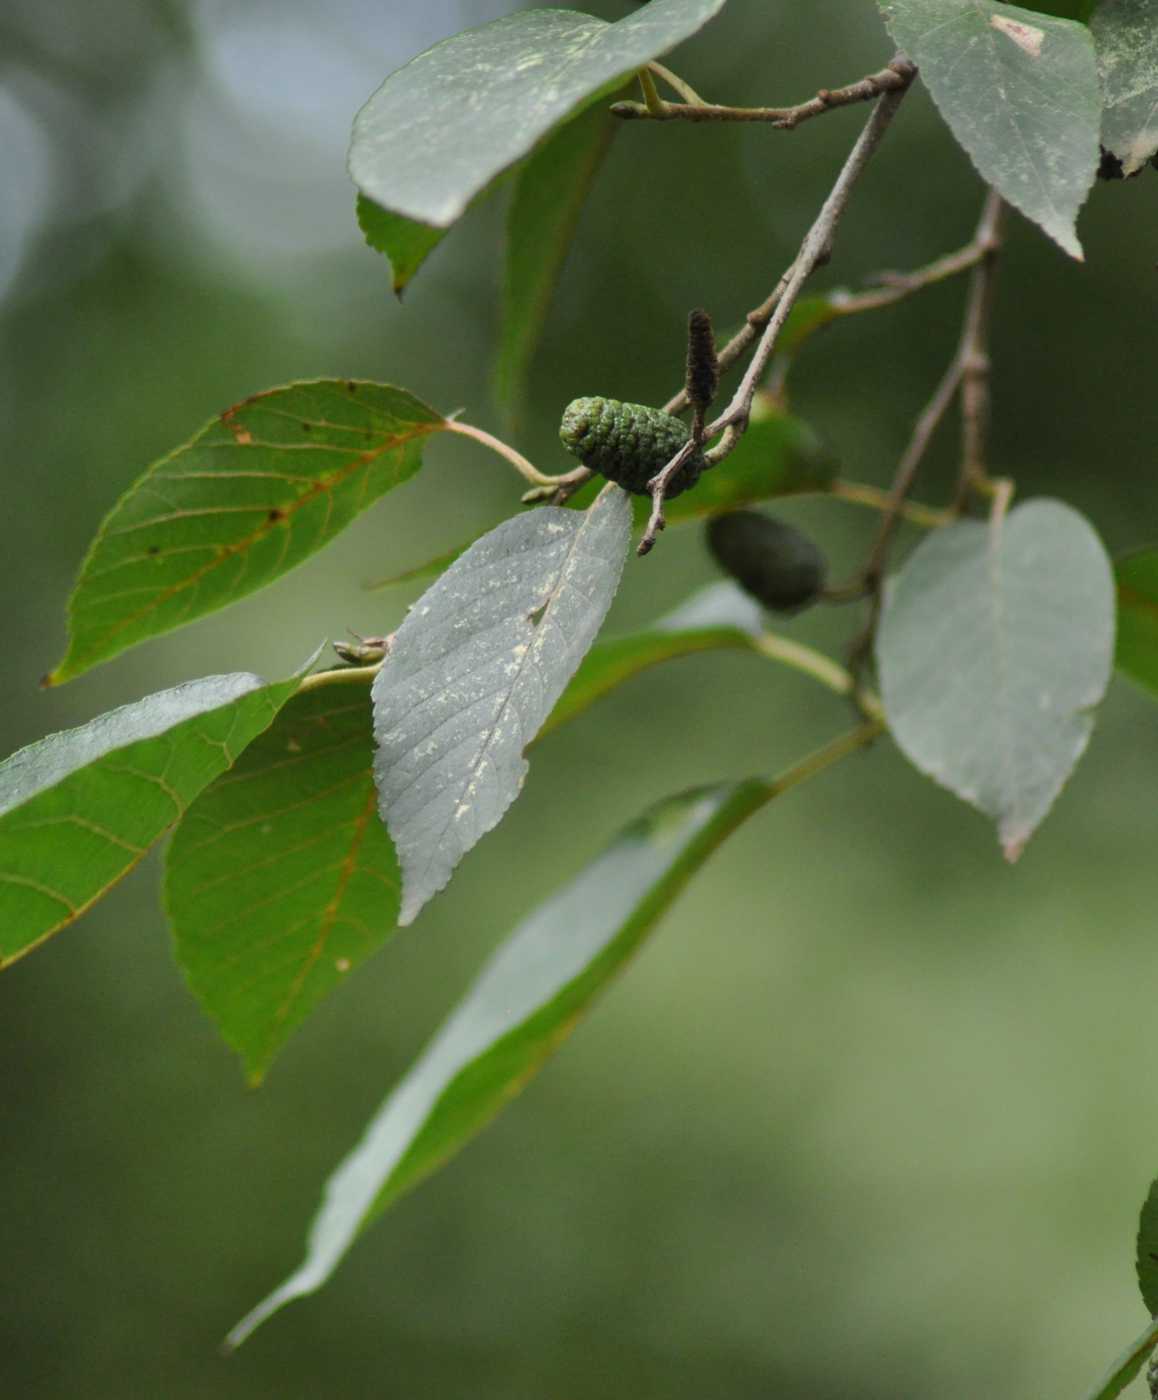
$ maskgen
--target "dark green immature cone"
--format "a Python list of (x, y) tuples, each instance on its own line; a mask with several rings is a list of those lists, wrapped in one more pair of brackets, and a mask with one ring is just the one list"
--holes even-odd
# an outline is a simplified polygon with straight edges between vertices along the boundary
[[(559, 435), (563, 445), (587, 467), (635, 494), (648, 494), (647, 484), (688, 441), (689, 430), (681, 420), (649, 406), (625, 403), (602, 397), (586, 397), (573, 400), (564, 411)], [(705, 466), (702, 451), (695, 451), (677, 473), (665, 494), (669, 500), (694, 486)]]
[(709, 547), (718, 564), (751, 595), (771, 611), (790, 613), (803, 609), (816, 601), (823, 589), (827, 570), (826, 559), (813, 541), (796, 529), (774, 518), (755, 511), (738, 511), (713, 517), (706, 528)]

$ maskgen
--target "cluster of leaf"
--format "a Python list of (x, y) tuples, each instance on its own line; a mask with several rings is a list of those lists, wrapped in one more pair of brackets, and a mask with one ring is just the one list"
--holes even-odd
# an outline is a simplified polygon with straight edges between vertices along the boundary
[[(255, 1080), (322, 997), (445, 885), (460, 857), (503, 817), (527, 771), (525, 748), (643, 668), (697, 650), (769, 647), (759, 608), (729, 583), (709, 592), (642, 633), (596, 642), (643, 508), (614, 486), (516, 516), (428, 570), (435, 578), (393, 638), (371, 687), (364, 666), (272, 682), (250, 675), (212, 677), (165, 692), (28, 747), (0, 765), (0, 964), (21, 955), (74, 920), (174, 828), (164, 885), (179, 963), (192, 988)], [(1060, 502), (1032, 502), (1015, 510), (998, 531), (967, 520), (931, 534), (894, 581), (877, 644), (886, 726), (921, 769), (996, 819), (1005, 851), (1014, 855), (1037, 826), (1087, 742), (1108, 679), (1115, 627), (1115, 580), (1092, 527)], [(358, 116), (350, 162), (370, 240), (390, 254), (400, 288), (453, 221), (506, 172), (515, 169), (502, 378), (517, 383), (585, 189), (610, 132), (604, 100), (635, 72), (696, 31), (725, 0), (657, 0), (615, 25), (566, 11), (527, 11), (437, 45), (392, 76)], [(298, 383), (263, 393), (224, 412), (125, 493), (99, 530), (69, 604), (69, 644), (52, 684), (71, 679), (129, 647), (196, 620), (277, 580), (421, 468), (423, 441), (450, 426), (446, 417), (397, 387), (341, 380)], [(321, 1286), (357, 1234), (497, 1112), (562, 1038), (727, 833), (781, 789), (762, 775), (661, 802), (617, 838), (576, 880), (529, 916), (499, 950), (330, 1181), (304, 1263), (235, 1333), (236, 1341), (287, 1300)], [(1091, 39), (1081, 24), (1041, 19), (1041, 45), (1025, 32), (1027, 12), (981, 0), (900, 0), (886, 7), (895, 38), (920, 61), (926, 80), (962, 142), (1003, 194), (1073, 250), (1077, 156), (1048, 162), (1059, 183), (1042, 210), (1015, 160), (987, 167), (987, 151), (1052, 139), (1057, 152), (1074, 149), (1091, 181), (1101, 112)], [(763, 401), (735, 453), (670, 506), (672, 523), (713, 516), (792, 491), (826, 491), (836, 468), (805, 426)], [(1158, 694), (1158, 549), (1123, 560), (1117, 577), (1118, 665)], [(1019, 104), (1031, 83), (1066, 73), (1066, 104), (1039, 107), (1035, 130)], [(987, 131), (971, 134), (953, 86), (970, 93)], [(1129, 17), (1143, 0), (1105, 0), (1099, 15)], [(969, 62), (943, 72), (947, 35)], [(999, 64), (1005, 105), (992, 99), (993, 64)]]

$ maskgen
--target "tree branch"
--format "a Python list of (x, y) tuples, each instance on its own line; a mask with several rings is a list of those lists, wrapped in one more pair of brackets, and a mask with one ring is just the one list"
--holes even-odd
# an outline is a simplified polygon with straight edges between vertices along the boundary
[[(881, 96), (794, 260), (768, 300), (775, 303), (740, 385), (726, 410), (704, 430), (706, 439), (724, 433), (724, 440), (704, 454), (711, 465), (716, 465), (733, 449), (747, 427), (753, 396), (765, 371), (778, 336), (805, 282), (814, 270), (830, 258), (835, 235), (854, 186), (879, 145), (916, 72), (916, 68), (899, 54), (890, 67), (906, 77), (903, 85)], [(649, 483), (654, 503), (649, 523), (637, 552), (647, 554), (664, 524), (663, 506), (665, 485), (671, 480), (670, 463)], [(719, 355), (721, 369), (731, 362), (728, 345)]]
[(853, 83), (837, 89), (822, 88), (811, 98), (799, 104), (786, 107), (738, 107), (705, 102), (675, 75), (655, 64), (648, 65), (682, 96), (683, 101), (675, 103), (665, 101), (645, 86), (645, 102), (623, 101), (612, 104), (609, 111), (625, 120), (642, 119), (659, 121), (726, 122), (767, 123), (778, 129), (792, 130), (805, 121), (837, 108), (873, 100), (887, 92), (903, 91), (912, 80), (903, 67), (904, 60), (895, 59), (884, 68)]

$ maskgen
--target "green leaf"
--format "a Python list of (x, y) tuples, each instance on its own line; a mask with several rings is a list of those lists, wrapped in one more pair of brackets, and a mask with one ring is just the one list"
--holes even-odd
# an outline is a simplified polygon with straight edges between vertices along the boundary
[(1158, 151), (1158, 0), (1103, 0), (1092, 24), (1105, 103), (1101, 133), (1102, 144), (1121, 160), (1124, 177), (1138, 172)]
[(970, 520), (934, 532), (918, 546), (889, 591), (876, 649), (888, 726), (902, 751), (919, 769), (994, 819), (1006, 858), (1014, 861), (1050, 806), (1084, 750), (1093, 727), (1092, 707), (1102, 699), (1109, 677), (1114, 638), (1114, 599), (1111, 567), (1096, 533), (1083, 517), (1060, 501), (1038, 500), (1016, 508), (997, 528)]
[(1118, 607), (1115, 665), (1132, 680), (1158, 695), (1158, 548), (1148, 548), (1126, 555), (1115, 562)]
[(707, 651), (731, 649), (758, 650), (756, 642), (763, 632), (761, 608), (729, 581), (708, 585), (674, 612), (643, 631), (597, 642), (584, 659), (541, 730), (540, 739), (583, 712), (610, 691), (646, 669), (669, 660)]
[(522, 1088), (573, 1028), (601, 990), (630, 959), (694, 873), (729, 834), (776, 793), (775, 784), (753, 781), (696, 791), (661, 803), (624, 831), (611, 846), (564, 889), (525, 920), (494, 955), (463, 1000), (372, 1120), (361, 1142), (332, 1175), (311, 1230), (304, 1264), (234, 1329), (227, 1342), (235, 1347), (283, 1305), (324, 1285), (360, 1232), (406, 1191), (453, 1156)]
[(459, 860), (498, 822), (518, 794), (528, 769), (522, 752), (541, 727), (590, 646), (615, 595), (629, 543), (630, 512), (625, 495), (617, 489), (602, 495), (582, 516), (551, 506), (508, 520), (473, 545), (414, 605), (397, 632), (373, 686), (376, 778), (382, 816), (394, 840), (404, 878), (400, 923), (409, 924), (428, 900), (446, 885)]
[(571, 242), (584, 201), (608, 149), (617, 122), (604, 107), (595, 106), (551, 134), (519, 171), (508, 219), (502, 334), (496, 373), (498, 398), (510, 408), (516, 407), (523, 391), (527, 370), (545, 320), (550, 299)]
[(459, 218), (473, 198), (499, 174), (530, 153), (551, 130), (615, 89), (636, 71), (690, 37), (721, 9), (725, 0), (656, 0), (613, 25), (578, 12), (553, 9), (526, 10), (457, 35), (428, 49), (388, 77), (355, 118), (349, 157), (349, 170), (359, 190), (383, 207), (436, 228), (447, 228)]
[(1083, 257), (1075, 228), (1076, 216), (1093, 183), (1099, 161), (1100, 92), (1092, 37), (1085, 26), (993, 0), (881, 0), (880, 6), (894, 40), (916, 62), (938, 108), (985, 181), (1078, 260)]
[(437, 228), (409, 219), (383, 208), (360, 192), (356, 204), (357, 221), (368, 245), (388, 258), (393, 272), (393, 291), (400, 297), (408, 284), (430, 254), (446, 235), (447, 229)]
[(85, 561), (69, 604), (70, 636), (67, 654), (45, 684), (61, 683), (147, 639), (166, 633), (265, 587), (325, 545), (377, 498), (418, 472), (422, 439), (443, 427), (443, 417), (402, 389), (352, 380), (300, 382), (260, 394), (226, 411), (137, 480), (104, 521)]
[(1151, 1184), (1147, 1198), (1141, 1209), (1136, 1247), (1136, 1268), (1141, 1295), (1150, 1317), (1158, 1317), (1158, 1179)]
[(1149, 1323), (1142, 1333), (1117, 1357), (1105, 1374), (1087, 1395), (1086, 1400), (1115, 1400), (1140, 1373), (1148, 1358), (1158, 1345), (1158, 1318)]
[(0, 967), (17, 958), (77, 918), (136, 865), (201, 792), (263, 731), (300, 684), (298, 677), (270, 685), (253, 674), (239, 673), (192, 681), (105, 714), (83, 726), (45, 738), (12, 755), (0, 765)]
[(272, 726), (193, 804), (175, 834), (167, 859), (166, 898), (178, 960), (191, 988), (226, 1040), (241, 1055), (251, 1082), (259, 1081), (286, 1040), (324, 996), (392, 935), (399, 906), (399, 875), (393, 848), (377, 816), (372, 771), (372, 733), (368, 686), (332, 685), (301, 693), (286, 705)]

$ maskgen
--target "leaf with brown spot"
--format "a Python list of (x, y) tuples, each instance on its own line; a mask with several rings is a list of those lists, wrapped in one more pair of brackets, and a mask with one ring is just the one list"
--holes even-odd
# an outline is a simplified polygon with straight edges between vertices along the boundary
[(419, 471), (422, 439), (443, 427), (443, 417), (403, 389), (364, 381), (297, 382), (247, 399), (213, 420), (186, 444), (151, 466), (123, 497), (103, 523), (85, 561), (69, 604), (70, 638), (65, 657), (44, 683), (51, 685), (68, 680), (140, 642), (176, 629), (270, 584), (329, 542), (369, 505)]
[(321, 1000), (355, 967), (381, 946), (394, 930), (399, 905), (399, 876), (392, 844), (376, 814), (369, 696), (363, 687), (335, 686), (304, 692), (287, 705), (274, 725), (192, 806), (172, 840), (167, 860), (166, 897), (178, 961), (192, 989), (229, 1044), (241, 1055), (251, 1081), (259, 1081), (285, 1042)]

